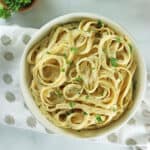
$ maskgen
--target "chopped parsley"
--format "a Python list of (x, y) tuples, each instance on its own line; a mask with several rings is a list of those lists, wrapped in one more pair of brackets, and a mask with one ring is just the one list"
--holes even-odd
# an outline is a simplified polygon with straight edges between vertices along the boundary
[(75, 81), (81, 82), (83, 79), (79, 76), (75, 78)]
[(63, 95), (60, 90), (56, 90), (55, 93), (58, 97), (61, 97)]
[(98, 122), (102, 122), (101, 116), (97, 114), (96, 117), (96, 121)]
[(82, 93), (79, 91), (76, 93), (80, 95)]
[(61, 72), (65, 72), (65, 69), (63, 68), (61, 68)]
[(115, 104), (112, 108), (112, 111), (115, 112), (117, 111), (117, 106)]
[(69, 105), (72, 109), (75, 105), (75, 102), (71, 101), (70, 100)]
[(66, 63), (69, 65), (72, 65), (72, 61), (71, 60), (67, 60), (67, 54), (65, 53), (63, 53), (63, 57), (66, 59)]
[(64, 53), (61, 55), (66, 59), (66, 63), (70, 65), (72, 64), (72, 61), (68, 60), (67, 59), (67, 55), (68, 54)]
[(69, 50), (71, 50), (71, 52), (77, 53), (78, 51), (79, 50), (75, 47), (73, 47)]
[(52, 54), (48, 51), (45, 53), (50, 54)]
[(100, 20), (98, 20), (97, 23), (97, 27), (100, 28), (103, 26), (103, 22)]
[(104, 94), (104, 89), (101, 93), (101, 96), (105, 95)]
[(128, 45), (130, 49), (131, 53), (132, 52), (132, 48), (133, 49), (131, 44), (129, 43)]
[(66, 60), (67, 58), (67, 54), (65, 52), (63, 55)]
[(117, 61), (117, 59), (112, 57), (111, 59), (110, 57), (110, 62), (113, 67), (117, 67), (118, 66)]
[(83, 112), (84, 115), (88, 115), (88, 113), (87, 112)]
[(67, 59), (67, 64), (72, 65), (74, 63), (72, 61), (68, 60)]
[(116, 41), (120, 43), (121, 41), (120, 37), (117, 36), (115, 39)]
[(88, 99), (89, 99), (89, 95), (86, 95), (85, 98)]

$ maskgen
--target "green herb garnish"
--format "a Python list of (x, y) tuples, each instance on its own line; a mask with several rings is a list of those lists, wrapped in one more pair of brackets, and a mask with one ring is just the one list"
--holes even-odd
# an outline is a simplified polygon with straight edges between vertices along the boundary
[(31, 6), (32, 0), (3, 0), (3, 2), (6, 6), (6, 9), (1, 3), (0, 6), (0, 17), (5, 19), (11, 16), (11, 14), (15, 12), (15, 13), (19, 11), (21, 8), (25, 8), (29, 6), (30, 4)]
[(72, 64), (72, 61), (68, 60), (67, 59), (67, 54), (65, 53), (63, 53), (63, 57), (66, 59), (66, 63), (70, 65)]
[(71, 101), (70, 100), (69, 105), (72, 109), (75, 105), (75, 102)]
[(63, 55), (66, 60), (67, 58), (67, 54), (65, 52)]
[(110, 62), (113, 67), (117, 67), (118, 66), (117, 61), (117, 59), (112, 57), (111, 59), (110, 57)]
[(113, 108), (112, 111), (115, 112), (116, 112), (116, 108)]
[(120, 37), (117, 36), (115, 39), (116, 41), (120, 43), (121, 41)]
[(86, 95), (85, 98), (88, 99), (89, 99), (89, 95)]
[(81, 92), (80, 91), (76, 93), (78, 93), (80, 96)]
[(65, 72), (65, 69), (63, 68), (61, 68), (61, 72)]
[(10, 10), (9, 10), (5, 8), (0, 4), (0, 17), (5, 19), (11, 16), (11, 14)]
[(117, 111), (117, 108), (115, 104), (112, 108), (112, 111), (115, 112)]
[(84, 115), (88, 115), (88, 113), (87, 112), (83, 112)]
[(58, 97), (61, 97), (63, 95), (60, 90), (56, 90), (55, 93)]
[(71, 61), (67, 60), (67, 64), (70, 65), (74, 64), (73, 63), (73, 61)]
[(131, 44), (129, 43), (128, 45), (130, 49), (131, 53), (132, 52), (132, 48), (133, 49)]
[(102, 97), (104, 93), (104, 89), (101, 93), (101, 95)]
[(81, 82), (83, 79), (79, 76), (75, 78), (75, 81)]
[(79, 50), (75, 47), (73, 47), (69, 50), (71, 50), (71, 52), (77, 53), (78, 51)]
[(96, 121), (98, 122), (102, 122), (101, 116), (97, 114), (96, 117)]
[(100, 20), (98, 20), (97, 25), (98, 28), (101, 28), (103, 26), (103, 22)]
[(45, 53), (50, 54), (52, 54), (48, 51)]

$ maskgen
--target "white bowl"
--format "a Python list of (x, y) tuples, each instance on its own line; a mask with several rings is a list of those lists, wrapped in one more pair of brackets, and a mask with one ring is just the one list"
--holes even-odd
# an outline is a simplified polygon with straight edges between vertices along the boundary
[[(25, 102), (28, 107), (33, 114), (36, 118), (43, 126), (49, 130), (53, 131), (55, 133), (59, 133), (64, 135), (68, 135), (76, 137), (87, 138), (91, 138), (93, 137), (105, 135), (123, 126), (135, 113), (137, 109), (141, 102), (142, 98), (144, 95), (144, 93), (146, 85), (146, 69), (143, 58), (134, 41), (125, 29), (124, 29), (119, 25), (108, 19), (104, 17), (97, 15), (89, 13), (71, 13), (73, 14), (68, 14), (63, 16), (57, 17), (58, 18), (52, 20), (45, 25), (37, 31), (37, 32), (30, 41), (26, 47), (23, 54), (21, 61), (20, 72), (21, 72), (20, 77), (20, 81), (21, 87)], [(49, 32), (52, 27), (58, 24), (62, 23), (66, 23), (66, 22), (75, 20), (80, 18), (84, 18), (86, 17), (101, 20), (109, 25), (113, 28), (119, 33), (121, 33), (128, 36), (132, 43), (133, 48), (134, 46), (136, 58), (138, 63), (138, 65), (136, 73), (136, 82), (137, 80), (134, 102), (133, 106), (128, 110), (124, 113), (124, 115), (120, 117), (120, 119), (111, 123), (111, 124), (106, 127), (100, 129), (83, 131), (79, 132), (74, 131), (66, 129), (60, 128), (56, 126), (45, 118), (45, 116), (41, 113), (39, 109), (36, 105), (28, 87), (29, 83), (29, 79), (28, 66), (26, 59), (28, 52), (33, 45), (41, 39)]]

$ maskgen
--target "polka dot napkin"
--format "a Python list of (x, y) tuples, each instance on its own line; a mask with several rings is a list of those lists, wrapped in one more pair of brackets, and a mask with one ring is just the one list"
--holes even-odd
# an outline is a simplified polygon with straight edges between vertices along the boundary
[[(19, 84), (19, 69), (20, 59), (26, 45), (32, 36), (36, 31), (36, 29), (23, 28), (16, 26), (0, 26), (0, 123), (11, 126), (19, 128), (27, 129), (52, 134), (52, 132), (45, 129), (32, 115), (24, 103), (23, 96), (22, 96)], [(140, 145), (147, 146), (150, 141), (150, 105), (145, 101), (143, 101), (141, 106), (135, 115), (126, 125), (116, 132), (101, 138), (93, 139), (94, 142), (105, 143), (114, 143), (132, 145)]]

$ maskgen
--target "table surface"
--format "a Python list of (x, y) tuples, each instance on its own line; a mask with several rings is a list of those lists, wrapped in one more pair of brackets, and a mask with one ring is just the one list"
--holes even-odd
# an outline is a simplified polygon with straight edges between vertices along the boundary
[[(27, 12), (16, 14), (11, 18), (7, 20), (0, 19), (0, 25), (8, 25), (17, 24), (25, 27), (40, 28), (44, 24), (50, 20), (58, 16), (69, 13), (74, 12), (89, 12), (96, 13), (109, 18), (117, 22), (126, 28), (133, 37), (136, 40), (142, 55), (144, 56), (147, 66), (149, 71), (150, 61), (149, 57), (150, 53), (149, 51), (150, 35), (150, 0), (75, 0), (77, 1), (71, 0), (37, 0), (37, 2), (33, 9)], [(20, 150), (18, 149), (24, 150), (28, 149), (45, 150), (49, 149), (51, 147), (54, 149), (76, 149), (76, 145), (78, 144), (78, 149), (85, 149), (89, 150), (94, 148), (95, 150), (100, 148), (108, 150), (116, 149), (117, 150), (132, 149), (129, 147), (122, 147), (114, 145), (108, 145), (83, 142), (83, 143), (69, 139), (47, 135), (36, 133), (29, 131), (24, 131), (17, 129), (8, 128), (0, 125), (0, 150)]]

